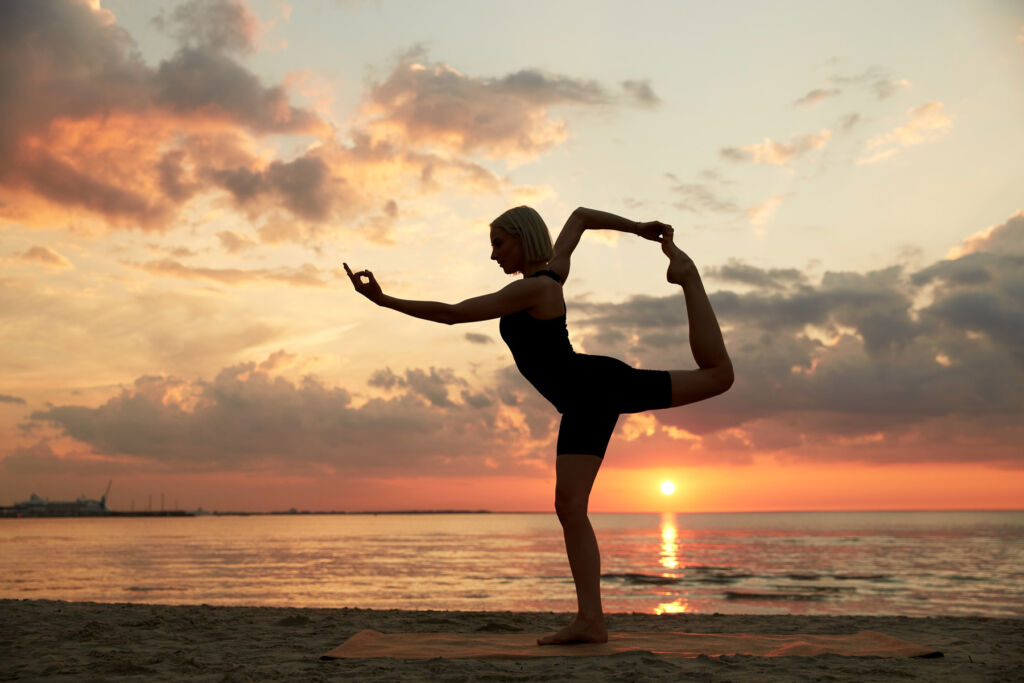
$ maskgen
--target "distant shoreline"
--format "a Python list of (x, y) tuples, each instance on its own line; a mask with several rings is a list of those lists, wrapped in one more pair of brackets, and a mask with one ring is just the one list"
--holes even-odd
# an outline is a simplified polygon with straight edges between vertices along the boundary
[(11, 508), (0, 508), (0, 519), (55, 518), (167, 517), (241, 516), (320, 515), (394, 515), (439, 514), (494, 514), (489, 510), (398, 510), (376, 511), (300, 511), (296, 510), (261, 512), (235, 511), (174, 510), (156, 511), (125, 511), (111, 510), (78, 514), (71, 514), (62, 512), (46, 513), (22, 513)]
[[(270, 511), (222, 511), (190, 510), (138, 511), (109, 510), (102, 512), (92, 512), (80, 514), (70, 514), (62, 512), (48, 513), (25, 513), (12, 507), (0, 507), (0, 519), (61, 518), (190, 517), (260, 516), (329, 515), (433, 515), (468, 514), (554, 514), (554, 510), (529, 511), (509, 511), (445, 509), (326, 511), (300, 510)], [(720, 515), (788, 515), (811, 514), (899, 514), (986, 513), (1024, 513), (1023, 509), (907, 509), (885, 510), (792, 510), (742, 511), (673, 511), (591, 512), (590, 515), (644, 515), (673, 514), (681, 516)]]

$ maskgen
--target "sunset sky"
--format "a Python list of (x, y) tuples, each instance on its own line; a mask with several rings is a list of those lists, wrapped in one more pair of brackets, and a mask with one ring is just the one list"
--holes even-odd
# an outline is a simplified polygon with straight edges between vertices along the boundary
[[(449, 328), (377, 308), (353, 292), (340, 263), (371, 269), (389, 295), (452, 302), (496, 290), (510, 281), (489, 258), (488, 223), (506, 208), (525, 203), (538, 208), (554, 235), (577, 205), (675, 225), (678, 244), (696, 260), (723, 328), (738, 378), (729, 393), (697, 405), (621, 418), (591, 499), (593, 511), (1023, 508), (1024, 482), (1024, 3), (1014, 1), (712, 2), (241, 0), (7, 0), (0, 13), (0, 506), (38, 494), (56, 500), (100, 496), (111, 478), (110, 507), (141, 509), (164, 493), (167, 506), (224, 510), (456, 508), (537, 511), (552, 509), (557, 413), (518, 374), (492, 320)], [(577, 351), (612, 355), (644, 368), (692, 368), (681, 291), (665, 282), (659, 246), (631, 236), (587, 233), (565, 289), (571, 339)], [(677, 485), (671, 497), (657, 490), (665, 479)]]

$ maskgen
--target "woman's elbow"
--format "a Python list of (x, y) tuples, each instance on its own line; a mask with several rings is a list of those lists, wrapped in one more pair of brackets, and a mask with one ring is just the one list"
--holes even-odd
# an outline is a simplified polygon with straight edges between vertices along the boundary
[(449, 304), (441, 311), (438, 322), (448, 325), (453, 325), (470, 321), (471, 319), (465, 310), (454, 304)]
[(727, 362), (718, 368), (718, 379), (722, 394), (733, 386), (735, 379), (733, 367), (731, 362)]

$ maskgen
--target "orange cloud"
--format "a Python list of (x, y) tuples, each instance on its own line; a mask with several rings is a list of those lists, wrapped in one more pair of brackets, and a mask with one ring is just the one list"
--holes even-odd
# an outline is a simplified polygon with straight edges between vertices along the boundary
[(830, 130), (824, 129), (817, 133), (807, 134), (796, 136), (788, 142), (778, 142), (768, 138), (762, 143), (739, 147), (730, 147), (722, 149), (720, 153), (722, 157), (731, 161), (748, 161), (753, 163), (786, 166), (792, 159), (802, 156), (810, 151), (821, 149), (827, 144), (832, 134)]
[(270, 270), (260, 269), (219, 269), (187, 266), (171, 259), (142, 263), (125, 263), (151, 274), (168, 276), (184, 279), (203, 279), (231, 285), (260, 281), (271, 282), (282, 282), (296, 286), (325, 287), (328, 283), (319, 278), (325, 272), (308, 263), (296, 268)]
[(947, 133), (952, 127), (954, 118), (945, 112), (943, 102), (930, 102), (907, 111), (909, 121), (904, 125), (898, 127), (889, 132), (877, 136), (868, 141), (863, 155), (855, 163), (862, 164), (876, 163), (892, 157), (902, 148), (921, 144), (932, 141)]
[(19, 256), (23, 260), (37, 262), (49, 267), (59, 269), (73, 269), (74, 267), (67, 258), (55, 251), (47, 247), (39, 246), (34, 246)]
[[(429, 63), (422, 48), (405, 55), (384, 80), (373, 84), (361, 112), (361, 120), (375, 142), (384, 141), (400, 145), (514, 160), (532, 158), (563, 141), (568, 133), (565, 121), (550, 116), (549, 108), (557, 105), (610, 106), (622, 100), (597, 82), (534, 70), (522, 70), (497, 79), (469, 76), (444, 63)], [(648, 81), (626, 81), (621, 83), (630, 103), (652, 106), (660, 102)]]

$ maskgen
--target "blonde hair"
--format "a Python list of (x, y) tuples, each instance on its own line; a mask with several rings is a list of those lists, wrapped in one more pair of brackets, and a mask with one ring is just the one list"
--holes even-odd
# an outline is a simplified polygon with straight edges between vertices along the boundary
[(498, 228), (512, 235), (518, 236), (522, 243), (526, 263), (537, 262), (547, 262), (552, 258), (553, 250), (548, 228), (537, 211), (527, 206), (520, 206), (507, 210), (491, 222), (490, 227)]

